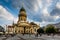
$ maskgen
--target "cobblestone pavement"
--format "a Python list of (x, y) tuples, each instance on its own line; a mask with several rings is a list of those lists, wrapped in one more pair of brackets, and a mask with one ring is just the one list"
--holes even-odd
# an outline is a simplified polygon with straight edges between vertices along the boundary
[(35, 35), (26, 35), (18, 34), (12, 37), (10, 36), (8, 37), (2, 36), (1, 35), (0, 40), (60, 40), (60, 36), (54, 35), (56, 36), (51, 36), (43, 35), (40, 37), (41, 36), (35, 37)]

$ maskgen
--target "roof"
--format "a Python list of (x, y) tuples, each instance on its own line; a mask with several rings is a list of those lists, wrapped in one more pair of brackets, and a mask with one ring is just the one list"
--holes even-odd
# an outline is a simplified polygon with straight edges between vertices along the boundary
[(29, 23), (32, 25), (38, 25), (33, 22)]
[(23, 6), (20, 10), (21, 11), (19, 12), (24, 11), (26, 12)]
[(14, 28), (14, 27), (9, 25), (8, 28)]
[[(19, 16), (23, 16), (27, 17), (27, 15), (25, 9), (22, 7), (19, 12), (20, 13)], [(25, 12), (22, 12), (23, 11)]]
[(30, 25), (30, 24), (26, 22), (20, 22), (18, 26), (21, 26), (26, 27), (24, 26), (29, 27)]

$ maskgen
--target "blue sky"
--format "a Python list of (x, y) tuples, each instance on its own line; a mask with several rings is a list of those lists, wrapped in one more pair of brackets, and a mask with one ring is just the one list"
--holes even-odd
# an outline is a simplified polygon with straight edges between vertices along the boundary
[(8, 25), (12, 24), (13, 21), (16, 23), (18, 19), (18, 17), (19, 11), (22, 6), (22, 3), (24, 8), (25, 8), (27, 16), (28, 16), (27, 19), (27, 21), (32, 22), (32, 21), (36, 23), (41, 25), (42, 26), (49, 24), (51, 24), (60, 22), (60, 0), (0, 0), (0, 25)]

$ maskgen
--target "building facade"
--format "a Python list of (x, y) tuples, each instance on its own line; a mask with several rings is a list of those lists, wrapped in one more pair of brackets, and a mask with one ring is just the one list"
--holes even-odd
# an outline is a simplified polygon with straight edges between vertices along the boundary
[[(18, 34), (19, 33), (27, 34), (31, 33), (35, 33), (40, 26), (34, 23), (35, 22), (30, 22), (30, 24), (27, 20), (27, 17), (26, 10), (22, 7), (19, 12), (18, 16), (18, 20), (16, 24), (14, 22), (12, 26), (13, 27), (9, 27), (8, 25), (8, 32), (11, 33), (9, 32), (16, 33)], [(11, 31), (11, 29), (12, 29), (12, 30)]]

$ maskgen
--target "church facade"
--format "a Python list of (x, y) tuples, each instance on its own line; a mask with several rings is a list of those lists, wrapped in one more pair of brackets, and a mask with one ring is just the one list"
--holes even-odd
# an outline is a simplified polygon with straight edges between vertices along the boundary
[(8, 26), (7, 30), (9, 34), (10, 33), (16, 33), (19, 34), (17, 33), (27, 34), (32, 33), (36, 33), (37, 30), (40, 26), (33, 22), (30, 22), (30, 23), (27, 21), (27, 17), (26, 10), (22, 7), (19, 12), (18, 19), (17, 23), (15, 24), (14, 22), (12, 26)]

